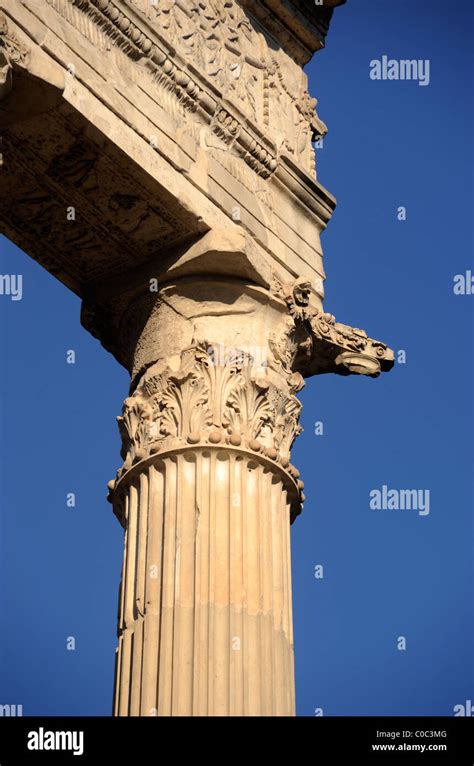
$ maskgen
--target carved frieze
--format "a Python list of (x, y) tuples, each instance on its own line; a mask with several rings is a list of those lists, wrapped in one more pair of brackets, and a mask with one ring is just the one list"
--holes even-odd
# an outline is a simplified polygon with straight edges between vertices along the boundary
[[(192, 66), (201, 72), (219, 94), (222, 101), (231, 103), (258, 126), (275, 143), (278, 152), (286, 151), (311, 174), (314, 168), (311, 142), (316, 135), (324, 135), (327, 129), (315, 112), (317, 101), (309, 96), (306, 85), (306, 78), (298, 65), (270, 39), (264, 27), (234, 0), (167, 0), (151, 4), (148, 0), (130, 0), (131, 4), (138, 8), (168, 39)], [(255, 171), (260, 173), (260, 167), (251, 153), (247, 159)]]
[(8, 236), (21, 242), (30, 240), (38, 245), (37, 258), (43, 265), (75, 288), (92, 280), (118, 273), (144, 261), (158, 250), (182, 238), (194, 225), (192, 217), (151, 192), (135, 175), (77, 127), (67, 114), (41, 115), (43, 133), (36, 133), (37, 120), (26, 120), (4, 135), (4, 152), (8, 159), (2, 171), (3, 192), (0, 198), (0, 220), (7, 222)]
[[(300, 65), (270, 34), (265, 26), (234, 0), (130, 0), (126, 3), (118, 0), (46, 0), (53, 8), (95, 43), (98, 31), (109, 39), (111, 45), (136, 62), (147, 62), (152, 75), (149, 86), (159, 88), (165, 95), (164, 106), (175, 119), (180, 115), (192, 136), (196, 135), (195, 124), (207, 125), (219, 135), (222, 127), (222, 110), (230, 103), (237, 114), (238, 128), (232, 128), (237, 133), (243, 127), (242, 146), (236, 141), (233, 151), (245, 160), (254, 171), (266, 178), (276, 170), (279, 154), (287, 154), (309, 174), (314, 175), (315, 168), (312, 141), (326, 132), (326, 127), (315, 111), (317, 101), (308, 95), (306, 77)], [(286, 40), (283, 26), (273, 18), (282, 36)], [(87, 24), (81, 22), (81, 15), (87, 19)]]

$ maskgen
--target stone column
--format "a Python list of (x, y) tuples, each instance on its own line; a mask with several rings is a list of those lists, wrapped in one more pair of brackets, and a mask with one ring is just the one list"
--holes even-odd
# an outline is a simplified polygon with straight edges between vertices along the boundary
[(175, 260), (173, 267), (158, 278), (159, 292), (153, 279), (135, 287), (109, 326), (115, 328), (114, 352), (131, 371), (132, 386), (119, 420), (124, 463), (109, 486), (115, 512), (124, 528), (124, 555), (119, 608), (119, 640), (116, 670), (115, 715), (291, 715), (295, 714), (289, 528), (305, 500), (299, 472), (290, 462), (291, 445), (299, 432), (300, 403), (295, 395), (304, 384), (303, 376), (326, 371), (378, 374), (382, 362), (392, 365), (385, 345), (368, 339), (365, 333), (335, 322), (334, 317), (312, 304), (310, 284), (302, 278), (285, 285), (245, 235), (209, 233)]
[(122, 320), (124, 345), (133, 348), (132, 393), (125, 401), (119, 424), (123, 441), (123, 465), (110, 489), (115, 511), (124, 528), (124, 554), (119, 611), (119, 641), (116, 672), (115, 715), (291, 715), (295, 713), (289, 525), (300, 509), (302, 483), (290, 461), (290, 447), (298, 431), (299, 402), (294, 395), (304, 380), (278, 360), (270, 347), (281, 342), (277, 330), (287, 333), (287, 305), (274, 292), (239, 278), (185, 277), (160, 285), (159, 295), (141, 292), (129, 305)]
[(198, 444), (167, 449), (144, 460), (125, 473), (117, 485), (125, 530), (117, 667), (115, 715), (294, 715), (293, 646), (291, 616), (291, 583), (289, 533), (291, 497), (295, 492), (295, 481), (260, 450), (251, 451), (236, 432), (224, 435), (217, 430), (205, 434), (187, 434)]
[(0, 179), (0, 214), (7, 236), (83, 299), (82, 322), (131, 374), (131, 389), (120, 418), (123, 463), (109, 487), (114, 510), (124, 528), (124, 559), (120, 599), (115, 704), (116, 715), (219, 714), (265, 715), (294, 713), (289, 524), (302, 509), (302, 483), (289, 458), (299, 428), (300, 405), (296, 397), (305, 377), (324, 373), (377, 375), (393, 366), (393, 352), (361, 330), (340, 323), (322, 309), (324, 272), (320, 239), (336, 201), (315, 177), (314, 140), (327, 132), (308, 90), (304, 66), (323, 45), (334, 8), (345, 0), (304, 3), (299, 0), (207, 0), (169, 4), (164, 9), (140, 0), (48, 0), (2, 0), (0, 16), (0, 92), (5, 159)]

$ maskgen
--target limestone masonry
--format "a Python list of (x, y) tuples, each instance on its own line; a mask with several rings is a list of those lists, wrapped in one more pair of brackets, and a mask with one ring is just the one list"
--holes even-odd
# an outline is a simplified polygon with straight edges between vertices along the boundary
[(385, 344), (339, 321), (323, 308), (324, 271), (320, 237), (332, 215), (336, 199), (317, 181), (313, 142), (327, 132), (309, 92), (303, 67), (323, 45), (336, 0), (322, 4), (301, 0), (0, 0), (0, 105), (3, 163), (0, 174), (0, 217), (5, 235), (82, 298), (82, 323), (131, 374), (131, 387), (119, 419), (123, 462), (109, 486), (114, 511), (124, 529), (124, 554), (120, 596), (114, 715), (291, 715), (295, 713), (290, 558), (290, 524), (302, 510), (304, 496), (299, 471), (291, 462), (291, 447), (300, 430), (298, 393), (306, 377), (324, 373), (376, 375), (393, 367), (393, 353)]

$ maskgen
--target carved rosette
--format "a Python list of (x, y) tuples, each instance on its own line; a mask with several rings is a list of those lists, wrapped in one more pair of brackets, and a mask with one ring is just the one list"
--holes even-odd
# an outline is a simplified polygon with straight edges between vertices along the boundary
[(117, 482), (111, 482), (110, 489), (115, 489), (135, 466), (156, 456), (197, 447), (208, 448), (227, 448), (251, 454), (278, 470), (290, 492), (293, 516), (301, 510), (303, 482), (299, 480), (299, 471), (290, 464), (290, 453), (293, 442), (302, 429), (298, 422), (302, 406), (294, 394), (303, 383), (301, 376), (290, 375), (287, 386), (277, 385), (277, 378), (269, 368), (255, 366), (247, 354), (229, 354), (228, 359), (215, 359), (214, 348), (197, 345), (182, 351), (179, 370), (159, 363), (151, 366), (142, 377), (132, 396), (126, 399), (118, 422), (122, 440), (121, 455), (125, 461), (117, 474)]

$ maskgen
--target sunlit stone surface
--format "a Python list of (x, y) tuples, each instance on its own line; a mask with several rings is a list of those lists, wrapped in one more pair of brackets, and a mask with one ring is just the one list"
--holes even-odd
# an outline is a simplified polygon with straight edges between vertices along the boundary
[(289, 524), (302, 511), (304, 485), (291, 461), (291, 446), (300, 429), (298, 392), (308, 376), (325, 373), (377, 375), (393, 366), (393, 353), (382, 343), (338, 321), (322, 307), (324, 275), (320, 237), (333, 212), (336, 200), (317, 182), (313, 141), (327, 132), (308, 90), (303, 67), (323, 44), (336, 0), (322, 4), (301, 0), (162, 0), (0, 0), (0, 86), (3, 164), (0, 183), (0, 213), (6, 235), (83, 299), (82, 324), (130, 371), (132, 385), (119, 419), (123, 463), (109, 486), (114, 511), (124, 528), (124, 554), (120, 596), (114, 715), (291, 715), (295, 713)]

